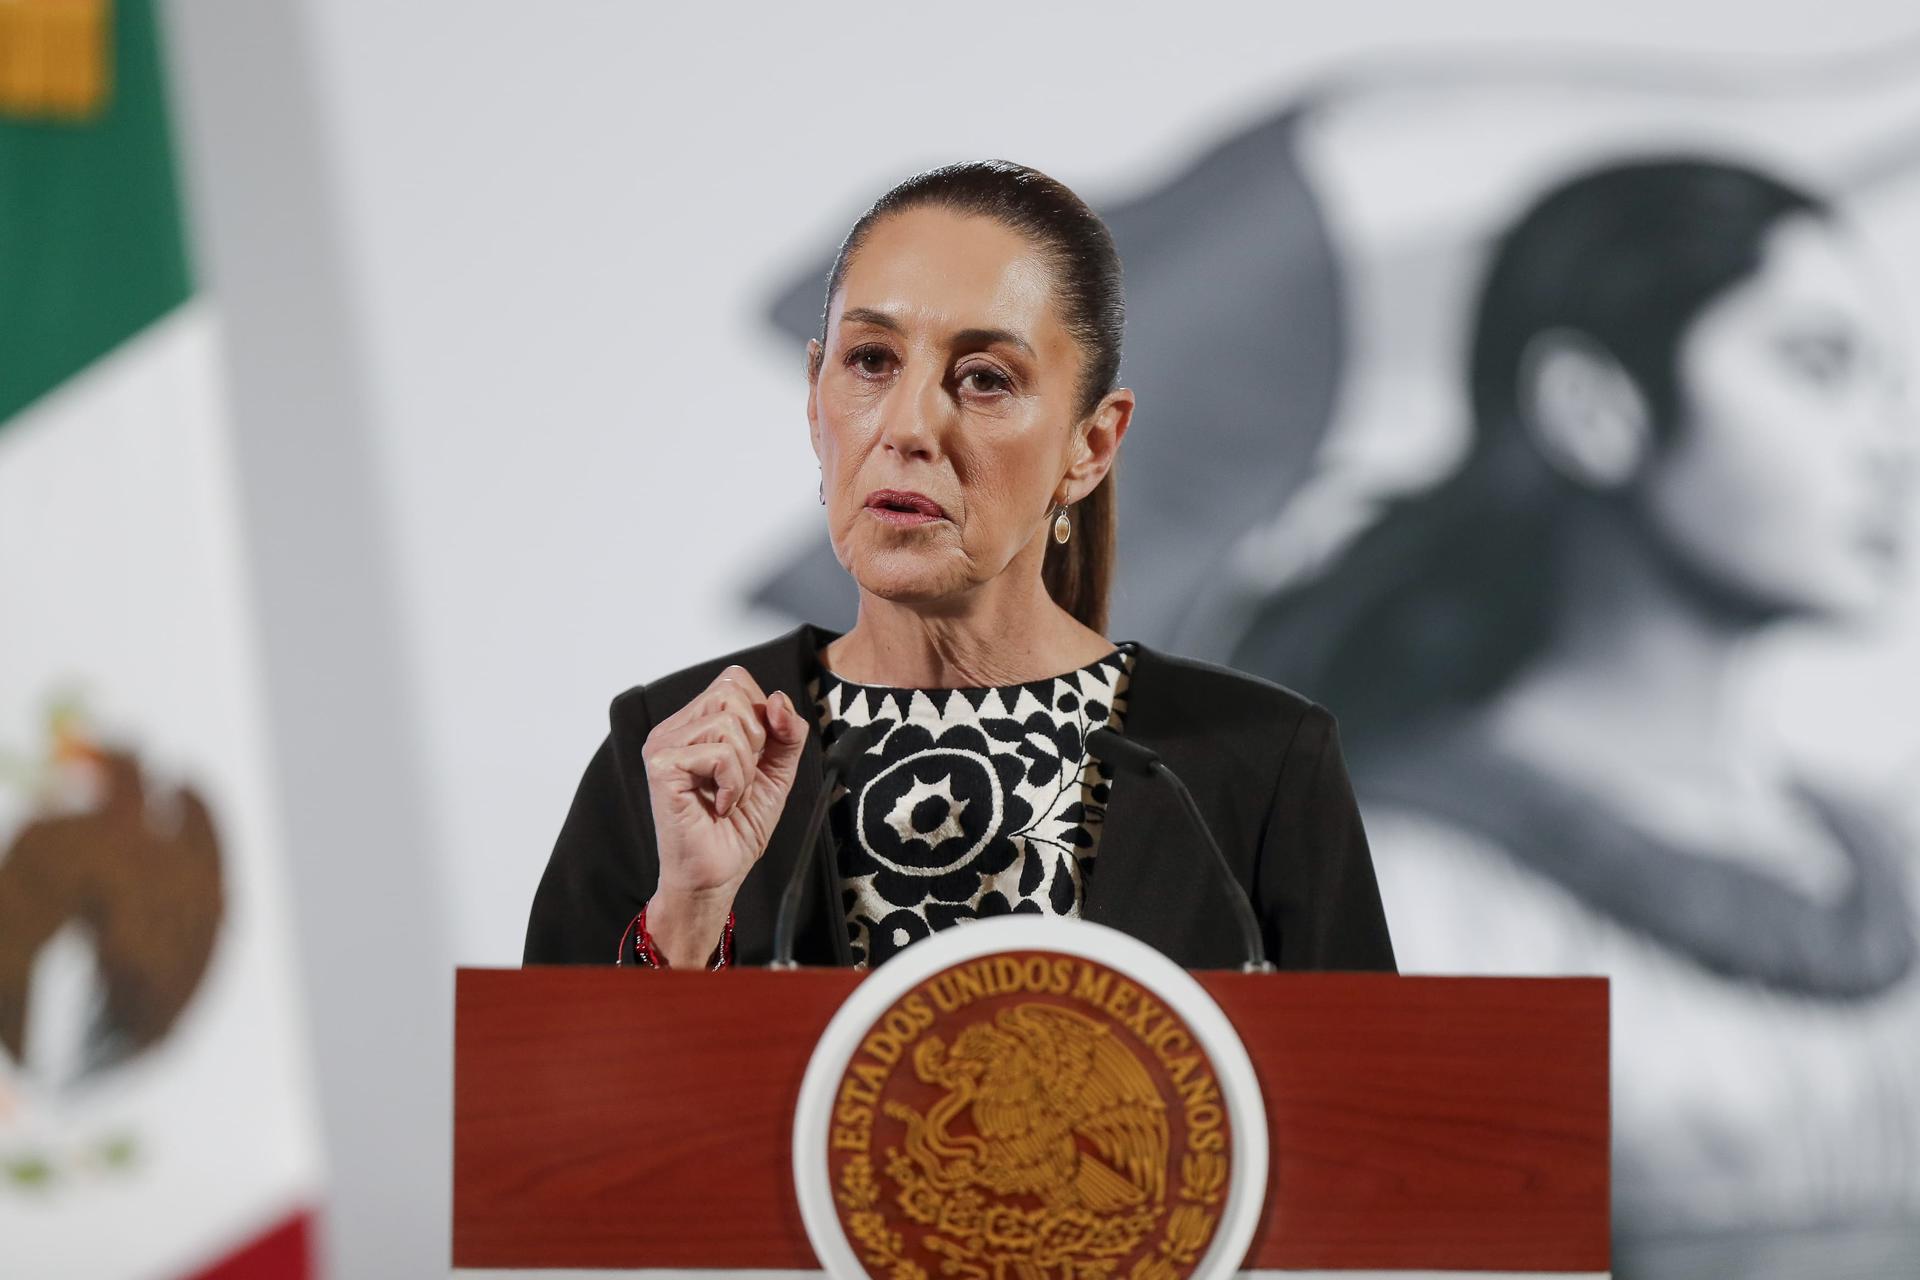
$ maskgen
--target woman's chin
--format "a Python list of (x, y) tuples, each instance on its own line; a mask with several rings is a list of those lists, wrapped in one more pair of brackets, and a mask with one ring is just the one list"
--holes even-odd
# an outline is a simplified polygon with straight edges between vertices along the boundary
[(1862, 575), (1855, 579), (1824, 583), (1804, 613), (1825, 624), (1847, 629), (1875, 630), (1897, 615), (1908, 585), (1899, 566), (1891, 566), (1870, 576)]
[(950, 570), (946, 571), (926, 562), (926, 557), (895, 554), (868, 557), (853, 567), (852, 575), (864, 593), (896, 603), (907, 604), (929, 604), (950, 596), (963, 585)]
[(1891, 567), (1875, 566), (1872, 570), (1859, 563), (1833, 563), (1817, 573), (1804, 574), (1793, 580), (1746, 584), (1758, 611), (1778, 621), (1846, 629), (1871, 628), (1888, 615), (1898, 600), (1899, 582)]

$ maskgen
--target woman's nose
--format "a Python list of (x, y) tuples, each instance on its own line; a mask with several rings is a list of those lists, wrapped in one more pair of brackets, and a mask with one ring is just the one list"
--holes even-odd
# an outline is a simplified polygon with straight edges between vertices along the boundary
[(882, 444), (905, 456), (938, 457), (947, 408), (947, 398), (942, 379), (935, 374), (922, 377), (901, 377), (886, 402), (882, 431)]
[(1916, 480), (1920, 478), (1920, 411), (1903, 395), (1890, 398), (1876, 417), (1868, 434), (1862, 460), (1873, 483), (1885, 492), (1896, 505), (1904, 506), (1914, 497)]

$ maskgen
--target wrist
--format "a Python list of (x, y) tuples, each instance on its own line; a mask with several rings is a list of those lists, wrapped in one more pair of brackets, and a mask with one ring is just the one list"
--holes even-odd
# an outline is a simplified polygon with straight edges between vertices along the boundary
[(665, 890), (657, 891), (645, 906), (644, 929), (657, 953), (671, 968), (697, 970), (707, 968), (720, 947), (732, 911), (733, 891), (730, 887), (724, 890), (687, 893)]

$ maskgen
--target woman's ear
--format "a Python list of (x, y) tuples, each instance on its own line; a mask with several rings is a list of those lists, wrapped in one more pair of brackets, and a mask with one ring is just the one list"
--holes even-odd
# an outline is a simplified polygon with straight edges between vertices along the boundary
[(1636, 476), (1653, 440), (1650, 407), (1633, 377), (1605, 346), (1577, 330), (1558, 328), (1537, 333), (1528, 343), (1520, 359), (1518, 401), (1527, 430), (1537, 449), (1553, 468), (1580, 485), (1596, 489), (1616, 489)]
[(1093, 490), (1110, 471), (1122, 439), (1128, 428), (1135, 405), (1134, 393), (1129, 388), (1119, 388), (1107, 394), (1085, 421), (1084, 428), (1078, 432), (1074, 453), (1062, 482), (1069, 502), (1077, 501)]
[(806, 345), (805, 355), (808, 389), (806, 400), (806, 413), (809, 425), (809, 436), (817, 459), (820, 455), (820, 447), (817, 400), (818, 380), (825, 349), (818, 340), (810, 338)]

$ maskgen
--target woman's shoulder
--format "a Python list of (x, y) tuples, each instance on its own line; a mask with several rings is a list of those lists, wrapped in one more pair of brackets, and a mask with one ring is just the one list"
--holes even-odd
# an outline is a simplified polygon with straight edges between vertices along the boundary
[(1134, 701), (1150, 696), (1210, 717), (1217, 726), (1243, 722), (1264, 732), (1270, 730), (1276, 720), (1295, 726), (1312, 718), (1331, 722), (1333, 713), (1302, 693), (1276, 681), (1201, 659), (1136, 644), (1131, 687)]
[(1137, 650), (1127, 693), (1125, 732), (1152, 747), (1193, 786), (1206, 781), (1233, 804), (1261, 810), (1280, 809), (1293, 813), (1316, 812), (1339, 800), (1330, 787), (1344, 770), (1333, 712), (1301, 692), (1265, 678), (1201, 659), (1140, 646)]
[(811, 623), (803, 623), (771, 639), (697, 661), (625, 689), (613, 698), (609, 712), (614, 725), (656, 722), (674, 713), (693, 699), (730, 666), (744, 667), (767, 694), (785, 688), (797, 701), (804, 688), (818, 649), (839, 634)]

